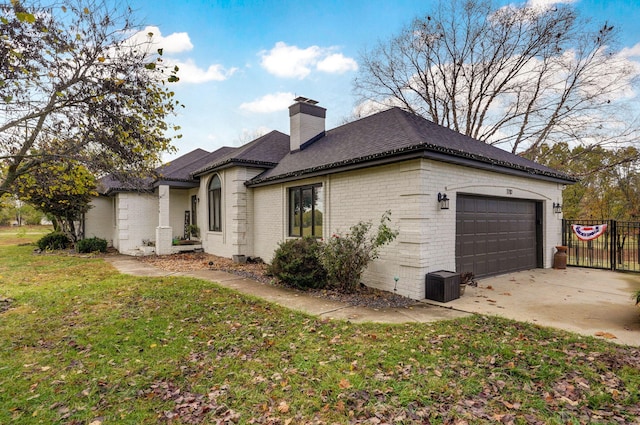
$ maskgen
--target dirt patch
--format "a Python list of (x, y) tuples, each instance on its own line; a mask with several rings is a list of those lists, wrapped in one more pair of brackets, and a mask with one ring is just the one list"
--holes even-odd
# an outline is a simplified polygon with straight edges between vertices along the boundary
[[(267, 265), (260, 262), (255, 263), (249, 262), (244, 264), (236, 263), (231, 259), (204, 253), (180, 253), (163, 256), (155, 256), (137, 257), (140, 261), (154, 266), (163, 270), (175, 272), (183, 272), (203, 270), (217, 270), (231, 273), (267, 284), (280, 285), (274, 277), (267, 274)], [(304, 291), (305, 293), (315, 297), (339, 301), (354, 306), (360, 306), (372, 308), (406, 308), (417, 303), (415, 300), (393, 293), (361, 285), (356, 293), (346, 294), (333, 290), (314, 290)]]
[(13, 302), (13, 300), (9, 298), (5, 298), (0, 296), (0, 313), (2, 313), (8, 310)]
[(267, 265), (261, 262), (247, 263), (244, 264), (236, 263), (231, 259), (217, 256), (205, 253), (190, 253), (180, 253), (169, 255), (136, 257), (142, 262), (146, 263), (163, 270), (174, 272), (184, 272), (204, 270), (217, 270), (235, 274), (265, 283), (272, 283), (273, 278), (267, 275)]

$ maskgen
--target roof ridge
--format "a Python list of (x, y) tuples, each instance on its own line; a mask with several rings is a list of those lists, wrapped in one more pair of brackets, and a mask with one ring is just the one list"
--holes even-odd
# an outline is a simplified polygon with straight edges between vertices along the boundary
[(271, 131), (241, 146), (236, 148), (231, 152), (204, 166), (192, 172), (192, 176), (197, 176), (217, 167), (230, 163), (239, 162), (263, 166), (272, 166), (278, 162), (270, 161), (262, 161), (250, 157), (253, 150), (259, 148), (263, 142), (267, 142), (278, 136), (287, 137), (288, 139), (289, 136), (277, 130), (271, 130)]

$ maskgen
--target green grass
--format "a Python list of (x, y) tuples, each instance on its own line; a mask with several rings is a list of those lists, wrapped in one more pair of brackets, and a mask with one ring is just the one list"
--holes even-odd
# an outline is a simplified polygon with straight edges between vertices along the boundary
[(31, 243), (36, 241), (46, 234), (50, 233), (52, 230), (52, 226), (23, 226), (19, 227), (5, 226), (0, 226), (0, 246), (7, 246)]
[(138, 278), (119, 274), (99, 258), (83, 258), (61, 254), (34, 255), (32, 246), (0, 245), (0, 299), (11, 298), (10, 308), (0, 315), (0, 423), (131, 424), (156, 424), (175, 414), (171, 423), (212, 423), (232, 416), (237, 423), (376, 423), (372, 418), (396, 424), (469, 422), (557, 423), (616, 422), (607, 412), (613, 412), (629, 424), (640, 419), (640, 357), (638, 351), (594, 339), (497, 318), (479, 316), (430, 324), (383, 325), (322, 320), (233, 292), (206, 281), (182, 277)]

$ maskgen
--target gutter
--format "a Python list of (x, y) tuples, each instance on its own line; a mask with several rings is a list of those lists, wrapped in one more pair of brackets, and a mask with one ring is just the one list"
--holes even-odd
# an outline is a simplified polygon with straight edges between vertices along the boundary
[(211, 172), (233, 167), (234, 166), (250, 165), (254, 166), (258, 168), (264, 168), (268, 169), (276, 167), (279, 164), (271, 162), (254, 160), (249, 160), (233, 159), (233, 158), (212, 165), (194, 172), (191, 174), (192, 178), (199, 177), (203, 175)]
[(382, 153), (335, 163), (327, 164), (316, 167), (264, 178), (256, 178), (244, 184), (248, 187), (258, 187), (272, 184), (297, 180), (303, 177), (313, 177), (347, 171), (356, 170), (373, 166), (384, 165), (412, 159), (424, 158), (503, 174), (525, 177), (562, 184), (573, 184), (579, 180), (560, 173), (547, 172), (502, 161), (490, 160), (484, 157), (450, 149), (443, 148), (439, 146), (421, 144)]

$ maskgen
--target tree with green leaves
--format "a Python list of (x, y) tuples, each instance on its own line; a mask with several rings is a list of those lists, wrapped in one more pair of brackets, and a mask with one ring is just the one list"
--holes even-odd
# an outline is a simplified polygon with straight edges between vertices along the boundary
[(568, 186), (563, 193), (563, 216), (568, 219), (611, 219), (633, 221), (640, 219), (640, 171), (636, 159), (640, 154), (634, 146), (624, 146), (616, 148), (605, 148), (601, 146), (578, 146), (570, 147), (568, 143), (557, 143), (551, 146), (544, 143), (540, 148), (540, 161), (553, 168), (564, 170), (580, 179), (576, 184)]
[(23, 202), (15, 196), (5, 195), (4, 197), (0, 197), (0, 226), (9, 226), (15, 224), (20, 226), (25, 225), (39, 225), (45, 217), (45, 214), (30, 205)]
[(355, 88), (362, 100), (388, 106), (397, 106), (479, 140), (537, 160), (543, 146), (566, 141), (573, 146), (617, 146), (637, 140), (639, 132), (633, 102), (629, 95), (638, 84), (638, 70), (617, 47), (616, 27), (605, 21), (596, 25), (581, 18), (572, 4), (534, 5), (530, 2), (520, 6), (513, 4), (501, 7), (488, 0), (444, 0), (426, 15), (416, 18), (397, 35), (363, 54)]
[(30, 1), (13, 0), (0, 5), (0, 158), (0, 194), (16, 192), (16, 180), (41, 168), (62, 163), (80, 164), (97, 175), (111, 174), (120, 180), (131, 184), (148, 175), (159, 163), (161, 153), (172, 149), (170, 132), (178, 129), (165, 122), (179, 104), (167, 83), (178, 81), (177, 69), (164, 66), (161, 49), (152, 50), (153, 33), (139, 42), (131, 8), (119, 9), (107, 0), (64, 0), (47, 4)]
[(64, 233), (73, 241), (77, 240), (78, 235), (75, 226), (75, 222), (80, 220), (83, 214), (89, 210), (92, 197), (97, 196), (96, 187), (96, 180), (92, 173), (79, 163), (72, 161), (60, 161), (56, 163), (49, 163), (32, 170), (27, 174), (20, 175), (14, 184), (20, 199), (29, 204), (53, 218), (55, 230)]

